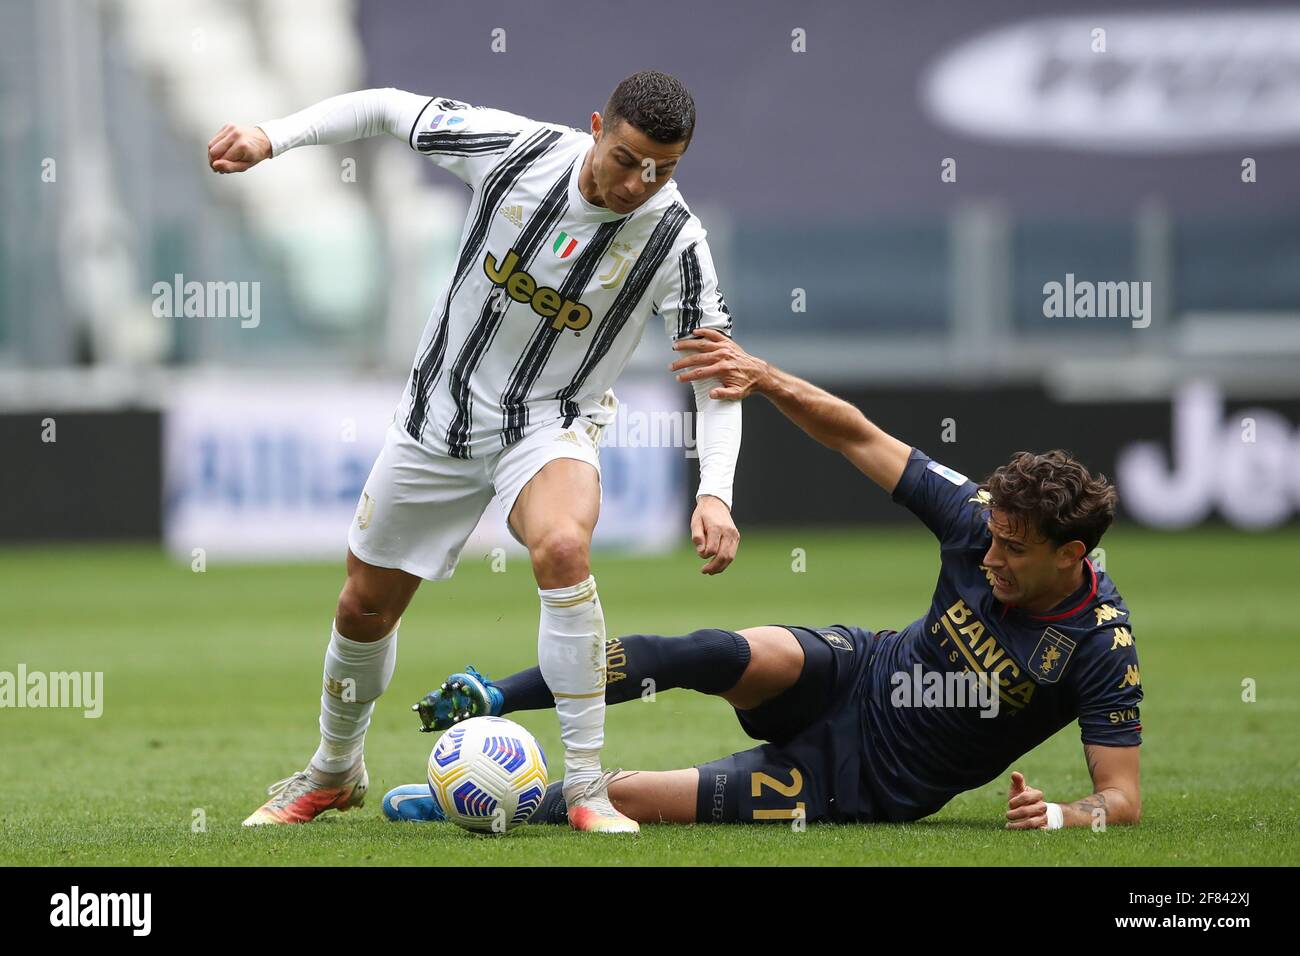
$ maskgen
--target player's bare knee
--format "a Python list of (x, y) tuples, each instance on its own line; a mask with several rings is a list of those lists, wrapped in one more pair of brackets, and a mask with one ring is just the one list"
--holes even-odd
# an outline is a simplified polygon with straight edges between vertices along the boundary
[(536, 577), (540, 586), (544, 588), (563, 587), (579, 583), (590, 574), (589, 551), (589, 537), (578, 528), (557, 530), (543, 535), (529, 550)]
[(787, 679), (792, 682), (798, 678), (803, 666), (804, 652), (796, 637), (787, 628), (775, 626), (765, 626), (743, 630), (739, 632), (750, 645), (750, 669), (778, 680)]
[(795, 637), (783, 628), (782, 632), (777, 639), (770, 639), (765, 642), (764, 654), (767, 659), (766, 670), (776, 682), (793, 684), (799, 677), (803, 669), (805, 658), (804, 650)]
[(393, 610), (382, 607), (378, 602), (367, 601), (351, 588), (345, 587), (339, 599), (335, 616), (335, 626), (339, 633), (350, 640), (365, 642), (379, 640), (392, 631), (398, 616)]
[(736, 686), (722, 696), (732, 705), (741, 709), (753, 709), (797, 683), (804, 664), (804, 652), (797, 639), (785, 627), (765, 626), (738, 631), (750, 646), (750, 661)]

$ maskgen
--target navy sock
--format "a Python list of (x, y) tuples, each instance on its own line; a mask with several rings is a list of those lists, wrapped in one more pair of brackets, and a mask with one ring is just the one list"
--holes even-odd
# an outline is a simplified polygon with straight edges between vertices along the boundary
[[(702, 629), (681, 637), (666, 637), (654, 635), (633, 635), (607, 641), (605, 646), (607, 670), (606, 703), (612, 704), (638, 699), (648, 689), (658, 692), (681, 687), (708, 694), (721, 694), (736, 685), (750, 661), (749, 643), (739, 633), (718, 629)], [(493, 682), (504, 693), (503, 713), (553, 708), (554, 699), (538, 668), (533, 668)]]
[(563, 793), (563, 781), (559, 780), (549, 784), (542, 801), (529, 819), (529, 824), (567, 824), (567, 806)]

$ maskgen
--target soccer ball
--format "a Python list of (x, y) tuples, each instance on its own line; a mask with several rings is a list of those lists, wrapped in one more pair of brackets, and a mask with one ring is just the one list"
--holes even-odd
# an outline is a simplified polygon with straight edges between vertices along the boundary
[(543, 800), (548, 780), (545, 754), (531, 733), (512, 721), (499, 717), (475, 717), (458, 724), (442, 734), (431, 753), (428, 764), (428, 780), (431, 792), (447, 819), (470, 831), (503, 833), (527, 821)]

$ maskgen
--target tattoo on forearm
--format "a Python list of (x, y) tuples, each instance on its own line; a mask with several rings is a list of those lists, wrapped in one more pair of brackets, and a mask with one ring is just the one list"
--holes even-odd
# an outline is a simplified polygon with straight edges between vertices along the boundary
[(1069, 805), (1071, 807), (1090, 814), (1098, 808), (1105, 814), (1108, 810), (1106, 798), (1103, 793), (1098, 792)]
[(1085, 747), (1085, 755), (1089, 774), (1091, 779), (1096, 780), (1097, 756), (1092, 747)]

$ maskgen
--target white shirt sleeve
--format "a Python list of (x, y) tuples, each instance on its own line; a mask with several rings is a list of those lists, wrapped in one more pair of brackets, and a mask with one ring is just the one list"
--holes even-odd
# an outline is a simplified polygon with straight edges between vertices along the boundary
[(716, 379), (693, 382), (697, 414), (696, 440), (700, 466), (700, 483), (696, 496), (709, 495), (718, 497), (731, 509), (735, 470), (741, 442), (742, 426), (741, 401), (710, 398), (709, 391), (719, 384)]
[[(680, 253), (666, 262), (655, 290), (655, 304), (670, 339), (675, 340), (691, 336), (699, 327), (713, 328), (730, 336), (732, 329), (732, 318), (719, 287), (705, 232), (697, 217), (691, 216), (679, 239)], [(708, 392), (719, 385), (717, 378), (693, 383), (697, 413), (696, 436), (700, 467), (700, 484), (696, 495), (714, 495), (731, 507), (735, 470), (741, 441), (742, 423), (741, 402), (713, 399)]]
[(659, 314), (663, 317), (667, 334), (673, 341), (689, 336), (699, 327), (713, 328), (730, 336), (732, 329), (732, 317), (719, 287), (713, 261), (704, 231), (696, 217), (692, 216), (678, 241), (686, 243), (678, 256), (664, 264), (656, 299)]
[(409, 147), (476, 188), (487, 174), (504, 157), (522, 131), (535, 129), (543, 125), (506, 111), (477, 107), (446, 97), (430, 97), (390, 88), (364, 90), (333, 97), (286, 117), (258, 124), (271, 141), (273, 157), (298, 146), (342, 143), (386, 133), (406, 141)]
[(342, 143), (386, 133), (406, 139), (430, 98), (391, 88), (363, 90), (332, 97), (286, 117), (258, 124), (271, 142), (273, 157), (300, 146)]

